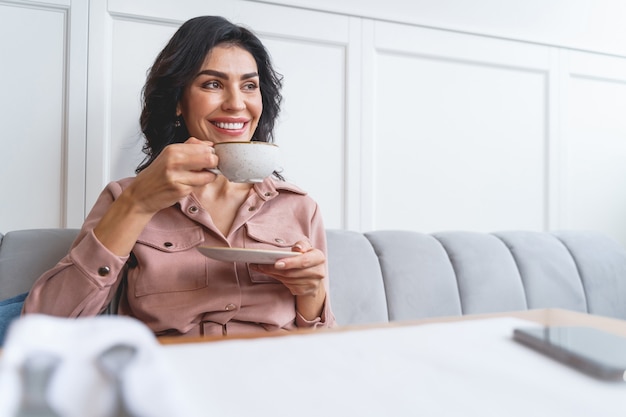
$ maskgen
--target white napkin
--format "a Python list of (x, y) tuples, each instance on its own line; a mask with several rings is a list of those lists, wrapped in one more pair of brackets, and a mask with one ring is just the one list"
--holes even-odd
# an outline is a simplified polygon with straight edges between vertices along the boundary
[(86, 318), (71, 319), (40, 315), (27, 315), (13, 322), (8, 332), (0, 359), (0, 416), (14, 416), (18, 410), (22, 396), (21, 370), (25, 361), (34, 355), (45, 353), (58, 356), (61, 360), (50, 380), (47, 392), (48, 402), (61, 417), (113, 417), (115, 402), (115, 387), (113, 382), (97, 365), (97, 357), (108, 348), (119, 343), (130, 344), (138, 350), (120, 375), (123, 380), (125, 402), (134, 417), (196, 416), (188, 408), (189, 401), (177, 382), (176, 373), (168, 368), (168, 362), (163, 357), (162, 348), (147, 326), (135, 319), (121, 316), (101, 316)]

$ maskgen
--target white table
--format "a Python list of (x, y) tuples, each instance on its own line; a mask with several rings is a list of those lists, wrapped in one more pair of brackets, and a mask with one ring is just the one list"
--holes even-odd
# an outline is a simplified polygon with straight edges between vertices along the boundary
[(513, 328), (539, 325), (513, 316), (429, 324), (385, 327), (252, 339), (164, 345), (165, 357), (177, 371), (179, 382), (203, 415), (294, 417), (319, 416), (375, 417), (398, 416), (559, 416), (626, 416), (626, 383), (610, 383), (597, 380), (552, 360), (512, 340)]

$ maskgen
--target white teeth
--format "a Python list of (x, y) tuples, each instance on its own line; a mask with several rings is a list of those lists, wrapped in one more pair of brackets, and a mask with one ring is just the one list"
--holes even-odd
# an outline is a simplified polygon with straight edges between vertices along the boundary
[(214, 124), (218, 127), (222, 129), (234, 130), (243, 128), (244, 124), (244, 123), (241, 122), (237, 123), (231, 123), (215, 122)]

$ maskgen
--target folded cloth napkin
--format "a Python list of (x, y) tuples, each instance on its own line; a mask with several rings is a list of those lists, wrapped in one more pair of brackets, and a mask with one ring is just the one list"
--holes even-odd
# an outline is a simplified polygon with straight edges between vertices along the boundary
[[(17, 416), (25, 397), (30, 396), (23, 387), (25, 367), (43, 358), (55, 358), (56, 363), (44, 388), (49, 407), (60, 417), (113, 417), (119, 415), (117, 408), (118, 398), (122, 396), (130, 417), (193, 416), (197, 415), (187, 406), (191, 403), (178, 384), (176, 375), (163, 357), (162, 348), (151, 331), (142, 323), (135, 319), (121, 316), (100, 316), (87, 318), (69, 319), (35, 314), (25, 316), (14, 321), (9, 328), (0, 358), (0, 416)], [(101, 358), (107, 349), (120, 344), (132, 346), (134, 352), (128, 362), (120, 369), (117, 380), (103, 369)]]

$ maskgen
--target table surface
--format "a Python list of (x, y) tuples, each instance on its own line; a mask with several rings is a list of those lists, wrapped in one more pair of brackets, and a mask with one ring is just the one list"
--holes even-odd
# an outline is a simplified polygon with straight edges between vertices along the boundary
[(521, 326), (560, 325), (587, 325), (626, 336), (626, 322), (562, 310), (547, 309), (521, 312), (416, 321), (373, 326), (359, 326), (328, 331), (302, 332), (278, 337), (230, 338), (219, 341), (198, 340), (194, 343), (176, 343), (172, 340), (162, 340), (165, 358), (176, 371), (176, 383), (189, 394), (194, 406), (205, 415), (251, 416), (388, 416), (438, 416), (622, 416), (626, 416), (626, 383), (609, 383), (592, 378), (540, 354), (512, 340), (513, 329)]

